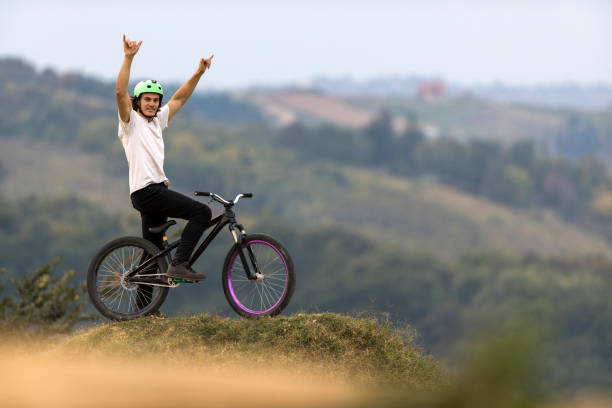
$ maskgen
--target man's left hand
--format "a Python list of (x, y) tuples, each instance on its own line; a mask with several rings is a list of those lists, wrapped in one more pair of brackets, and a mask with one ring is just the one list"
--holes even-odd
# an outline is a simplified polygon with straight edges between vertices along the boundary
[(212, 55), (208, 58), (207, 59), (203, 58), (200, 61), (198, 69), (198, 72), (204, 73), (207, 69), (209, 69), (212, 63), (212, 60), (214, 56), (214, 54), (210, 54)]

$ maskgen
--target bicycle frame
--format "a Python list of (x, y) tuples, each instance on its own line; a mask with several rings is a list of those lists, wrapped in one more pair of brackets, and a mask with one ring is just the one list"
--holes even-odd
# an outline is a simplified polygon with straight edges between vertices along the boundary
[[(242, 248), (242, 245), (246, 232), (241, 224), (237, 223), (235, 214), (231, 208), (226, 206), (224, 213), (211, 220), (210, 225), (206, 227), (205, 231), (214, 226), (211, 232), (206, 236), (204, 240), (193, 254), (189, 260), (189, 265), (192, 265), (201, 255), (226, 225), (229, 225), (229, 229), (235, 242), (235, 246), (245, 269), (246, 278), (250, 280), (254, 280), (258, 279), (260, 275), (257, 263), (250, 247), (246, 247), (251, 261), (255, 269), (255, 273), (252, 272)], [(166, 245), (163, 250), (159, 252), (126, 274), (126, 280), (131, 282), (134, 277), (134, 283), (149, 283), (160, 284), (160, 279), (151, 279), (135, 276), (139, 272), (149, 267), (160, 257), (166, 256), (170, 262), (170, 252), (180, 244), (180, 240), (178, 240)], [(235, 233), (238, 229), (239, 234)]]

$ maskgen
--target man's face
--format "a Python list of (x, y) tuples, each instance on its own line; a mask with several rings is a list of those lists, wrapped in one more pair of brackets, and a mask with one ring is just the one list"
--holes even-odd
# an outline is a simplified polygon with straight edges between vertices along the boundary
[(153, 93), (142, 93), (140, 100), (140, 109), (143, 114), (148, 117), (154, 117), (159, 107), (160, 99), (159, 94)]

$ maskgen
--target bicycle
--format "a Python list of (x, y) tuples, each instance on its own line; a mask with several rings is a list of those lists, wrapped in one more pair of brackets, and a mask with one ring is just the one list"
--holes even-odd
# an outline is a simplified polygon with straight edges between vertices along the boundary
[[(247, 234), (243, 226), (237, 222), (233, 208), (241, 198), (252, 198), (252, 193), (238, 194), (232, 202), (214, 193), (195, 191), (194, 195), (208, 197), (224, 206), (225, 211), (210, 222), (206, 229), (213, 228), (190, 258), (189, 266), (196, 261), (227, 224), (234, 241), (225, 258), (222, 271), (222, 283), (225, 297), (235, 312), (244, 317), (274, 316), (279, 314), (287, 307), (294, 292), (296, 278), (293, 263), (289, 253), (279, 241), (268, 235), (259, 233)], [(166, 230), (177, 222), (172, 219), (164, 224), (148, 229), (154, 233), (163, 233), (163, 250), (143, 238), (130, 236), (119, 238), (109, 242), (98, 251), (90, 263), (87, 275), (87, 287), (89, 296), (95, 308), (104, 316), (112, 320), (129, 320), (156, 313), (166, 299), (169, 289), (178, 287), (182, 283), (196, 283), (168, 277), (165, 273), (171, 258), (171, 251), (179, 245), (180, 240), (168, 244)]]

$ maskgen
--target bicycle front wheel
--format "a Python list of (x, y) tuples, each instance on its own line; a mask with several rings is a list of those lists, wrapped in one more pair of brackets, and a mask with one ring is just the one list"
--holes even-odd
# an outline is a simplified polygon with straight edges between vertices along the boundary
[(287, 250), (273, 237), (263, 234), (250, 234), (242, 246), (245, 257), (249, 263), (249, 269), (254, 272), (253, 260), (258, 266), (259, 273), (263, 276), (255, 280), (249, 280), (246, 276), (245, 268), (235, 246), (231, 248), (226, 257), (223, 268), (222, 279), (224, 293), (229, 303), (238, 314), (244, 317), (273, 316), (278, 315), (287, 307), (293, 294), (296, 280), (293, 262)]
[[(87, 276), (87, 290), (93, 305), (101, 314), (110, 319), (118, 321), (129, 320), (155, 313), (166, 299), (168, 292), (168, 287), (132, 283), (126, 280), (127, 273), (155, 255), (159, 251), (157, 247), (149, 241), (138, 237), (123, 237), (110, 242), (100, 249), (90, 263)], [(166, 272), (168, 263), (161, 257), (146, 270), (142, 271), (138, 275), (157, 276)]]

